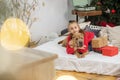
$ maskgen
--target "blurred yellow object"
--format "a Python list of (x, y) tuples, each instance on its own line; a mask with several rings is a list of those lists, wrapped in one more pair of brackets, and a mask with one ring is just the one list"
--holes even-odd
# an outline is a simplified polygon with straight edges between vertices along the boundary
[(4, 23), (1, 28), (1, 45), (5, 48), (9, 50), (15, 50), (23, 48), (28, 42), (30, 39), (30, 35), (29, 30), (25, 23), (21, 20), (16, 18), (11, 18), (7, 19)]
[(69, 75), (64, 75), (59, 77), (55, 80), (78, 80), (74, 77)]

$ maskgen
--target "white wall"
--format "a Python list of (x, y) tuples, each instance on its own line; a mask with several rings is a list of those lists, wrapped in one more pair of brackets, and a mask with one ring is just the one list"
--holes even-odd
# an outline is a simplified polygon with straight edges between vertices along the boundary
[[(76, 20), (76, 16), (72, 14), (72, 10), (74, 9), (72, 0), (38, 0), (39, 2), (39, 7), (36, 11), (33, 16), (38, 16), (39, 20), (33, 24), (30, 30), (32, 37), (33, 40), (38, 40), (41, 36), (45, 36), (50, 34), (50, 33), (54, 32), (58, 34), (60, 34), (60, 31), (64, 29), (65, 28), (67, 28), (68, 21), (71, 20)], [(83, 22), (84, 20), (84, 18), (80, 17), (79, 18), (80, 20), (78, 21)]]
[(55, 32), (59, 34), (60, 34), (60, 31), (66, 27), (68, 23), (68, 1), (66, 0), (40, 0), (39, 5), (40, 9), (38, 9), (36, 13), (35, 12), (34, 16), (38, 16), (39, 18), (39, 20), (33, 24), (30, 30), (32, 35), (32, 39), (35, 40), (39, 39), (41, 35), (48, 35), (53, 32)]
[(71, 20), (76, 20), (76, 16), (72, 14), (72, 10), (74, 9), (73, 2), (72, 0), (68, 0), (68, 19)]

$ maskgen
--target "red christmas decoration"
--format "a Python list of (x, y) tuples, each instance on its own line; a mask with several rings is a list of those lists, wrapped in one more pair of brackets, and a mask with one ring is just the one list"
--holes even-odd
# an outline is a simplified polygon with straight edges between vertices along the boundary
[(102, 21), (98, 24), (101, 26), (106, 27), (107, 23), (106, 21)]
[(110, 27), (114, 27), (115, 25), (115, 24), (111, 22), (101, 21), (98, 25), (105, 27), (107, 26), (105, 25), (109, 25)]
[(116, 11), (115, 9), (112, 9), (111, 12), (112, 13), (114, 14)]
[(101, 2), (98, 2), (95, 4), (100, 5), (101, 5)]

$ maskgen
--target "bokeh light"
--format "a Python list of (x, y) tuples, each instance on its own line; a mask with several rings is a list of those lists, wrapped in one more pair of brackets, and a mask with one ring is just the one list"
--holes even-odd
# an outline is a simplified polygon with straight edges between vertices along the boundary
[(69, 75), (64, 75), (59, 77), (55, 80), (78, 80), (74, 77)]
[(1, 36), (0, 34), (1, 40), (1, 45), (5, 48), (9, 50), (15, 50), (23, 48), (28, 42), (30, 39), (30, 35), (29, 30), (25, 23), (21, 20), (17, 18), (10, 18), (6, 20), (3, 24), (1, 28), (1, 34), (0, 32)]

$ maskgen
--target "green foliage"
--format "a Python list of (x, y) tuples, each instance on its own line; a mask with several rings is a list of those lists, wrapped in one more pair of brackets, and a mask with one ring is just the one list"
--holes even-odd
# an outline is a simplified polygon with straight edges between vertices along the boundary
[[(103, 13), (101, 17), (101, 19), (107, 22), (111, 22), (117, 25), (120, 25), (120, 0), (92, 0), (91, 4), (92, 6), (96, 6), (98, 1), (99, 2), (101, 3), (101, 9)], [(108, 10), (111, 11), (107, 13), (106, 11)], [(112, 10), (115, 10), (115, 12), (112, 12)]]

